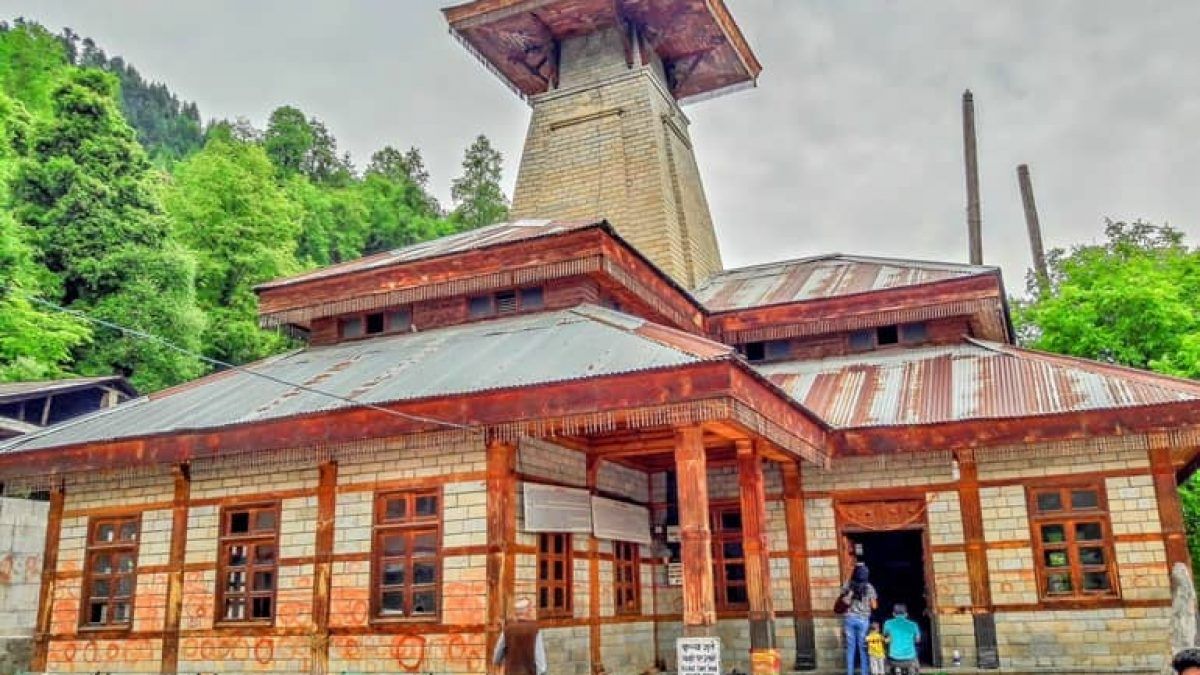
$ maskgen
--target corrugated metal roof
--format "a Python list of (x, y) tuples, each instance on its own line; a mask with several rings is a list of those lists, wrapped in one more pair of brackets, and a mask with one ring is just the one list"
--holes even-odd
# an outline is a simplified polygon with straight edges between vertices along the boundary
[(324, 267), (310, 272), (260, 284), (256, 289), (269, 289), (348, 273), (357, 272), (503, 244), (556, 234), (597, 225), (604, 221), (522, 220), (491, 225), (368, 256), (343, 263)]
[(871, 291), (890, 289), (994, 272), (993, 267), (923, 261), (832, 254), (745, 267), (716, 273), (692, 293), (709, 311), (725, 311), (760, 306), (814, 300)]
[(963, 344), (892, 350), (815, 360), (763, 364), (757, 369), (834, 428), (923, 424), (993, 418), (1007, 418), (1200, 400), (1200, 383), (1145, 372), (980, 341), (970, 341)]
[[(311, 348), (251, 364), (251, 370), (369, 404), (374, 404), (579, 379), (688, 364), (731, 354), (728, 347), (603, 308), (585, 305), (566, 310), (500, 319), (420, 332)], [(198, 430), (350, 407), (348, 402), (283, 385), (242, 372), (226, 371), (148, 398), (139, 399), (0, 446), (1, 453), (187, 430)]]
[(63, 391), (108, 384), (116, 384), (119, 388), (133, 392), (132, 388), (121, 375), (77, 378), (27, 382), (14, 382), (0, 383), (0, 402), (19, 400), (23, 398), (36, 397)]

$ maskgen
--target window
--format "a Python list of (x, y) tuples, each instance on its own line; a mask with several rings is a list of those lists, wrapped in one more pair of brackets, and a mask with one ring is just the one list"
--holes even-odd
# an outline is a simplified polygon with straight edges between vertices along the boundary
[(764, 342), (750, 342), (742, 345), (742, 351), (748, 361), (755, 362), (765, 360), (765, 346)]
[(140, 519), (137, 515), (129, 517), (93, 519), (89, 524), (86, 566), (84, 585), (85, 601), (82, 605), (82, 625), (86, 627), (127, 627), (131, 624), (140, 526)]
[(571, 538), (569, 534), (541, 533), (538, 537), (537, 566), (537, 606), (539, 618), (556, 617), (570, 617), (572, 613), (572, 571)]
[(1101, 484), (1079, 484), (1052, 488), (1031, 488), (1029, 503), (1038, 575), (1040, 596), (1047, 601), (1067, 599), (1111, 598), (1116, 596), (1111, 530)]
[(390, 333), (410, 331), (412, 324), (412, 318), (411, 311), (407, 309), (393, 310), (387, 313), (387, 320), (386, 331)]
[(791, 353), (791, 341), (787, 340), (771, 340), (764, 343), (764, 358), (767, 360), (774, 360), (785, 359), (789, 357)]
[(746, 586), (746, 570), (743, 546), (741, 514), (739, 506), (722, 506), (712, 509), (713, 553), (715, 596), (717, 609), (722, 610), (748, 609), (748, 594)]
[(853, 351), (866, 351), (874, 348), (875, 344), (875, 332), (868, 330), (859, 330), (851, 333), (849, 337), (849, 348)]
[(925, 323), (910, 323), (899, 326), (901, 343), (908, 344), (915, 344), (927, 341), (927, 327)]
[(876, 329), (876, 342), (879, 346), (899, 344), (899, 337), (898, 326), (894, 325), (880, 326)]
[(639, 548), (636, 543), (614, 541), (614, 610), (617, 615), (636, 615), (641, 613), (640, 592), (640, 579)]
[(357, 316), (345, 318), (339, 320), (339, 331), (342, 338), (355, 338), (360, 337), (364, 334), (363, 319)]
[(371, 335), (383, 333), (385, 328), (384, 315), (383, 313), (374, 313), (366, 315), (366, 334)]
[(499, 291), (491, 294), (478, 295), (468, 298), (468, 313), (470, 318), (482, 318), (499, 315), (543, 309), (544, 303), (543, 291), (541, 287), (528, 287), (520, 289)]
[(270, 622), (274, 619), (278, 558), (278, 504), (244, 507), (231, 507), (223, 510), (221, 520), (220, 556), (218, 574), (218, 622)]
[(440, 567), (440, 496), (438, 492), (426, 490), (380, 495), (376, 496), (373, 584), (372, 603), (375, 617), (383, 619), (432, 619), (438, 616)]

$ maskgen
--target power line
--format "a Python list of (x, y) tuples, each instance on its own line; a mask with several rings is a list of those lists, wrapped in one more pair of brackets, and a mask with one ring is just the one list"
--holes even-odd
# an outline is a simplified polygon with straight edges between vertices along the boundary
[(458, 429), (470, 430), (471, 426), (438, 419), (404, 413), (380, 406), (363, 402), (306, 385), (289, 381), (272, 375), (209, 357), (179, 346), (161, 337), (91, 316), (79, 311), (64, 307), (10, 286), (7, 291), (18, 293), (31, 302), (49, 309), (72, 316), (90, 323), (106, 327), (134, 337), (151, 341), (181, 354), (198, 359), (210, 365), (233, 370), (309, 393), (330, 398), (409, 420), (433, 424)]

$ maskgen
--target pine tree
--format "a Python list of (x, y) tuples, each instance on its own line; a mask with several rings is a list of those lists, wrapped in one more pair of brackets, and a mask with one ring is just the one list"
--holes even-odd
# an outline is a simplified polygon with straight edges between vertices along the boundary
[[(171, 238), (159, 199), (159, 180), (132, 129), (123, 119), (116, 101), (117, 78), (96, 70), (71, 70), (52, 93), (53, 117), (38, 123), (33, 131), (30, 156), (20, 164), (12, 187), (15, 216), (32, 232), (41, 262), (62, 281), (62, 302), (99, 318), (161, 337), (185, 349), (199, 350), (203, 318), (195, 303), (193, 261)], [(98, 374), (117, 372), (129, 375), (140, 389), (151, 390), (194, 377), (204, 371), (200, 362), (154, 342), (99, 328), (93, 341), (77, 351), (76, 366), (80, 372)]]
[(452, 217), (459, 229), (471, 229), (503, 221), (507, 218), (509, 203), (500, 186), (502, 171), (502, 155), (492, 147), (486, 136), (480, 134), (466, 151), (462, 165), (463, 173), (453, 181), (451, 191), (455, 206)]

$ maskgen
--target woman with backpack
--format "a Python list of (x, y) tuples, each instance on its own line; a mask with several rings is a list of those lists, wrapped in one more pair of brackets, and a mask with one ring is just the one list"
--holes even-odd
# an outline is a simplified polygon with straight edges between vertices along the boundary
[(856, 656), (862, 675), (869, 675), (869, 665), (866, 641), (872, 612), (877, 606), (877, 595), (875, 589), (869, 582), (869, 573), (865, 564), (857, 563), (849, 580), (842, 588), (834, 610), (844, 614), (844, 628), (846, 651), (846, 675), (855, 675), (855, 664)]

